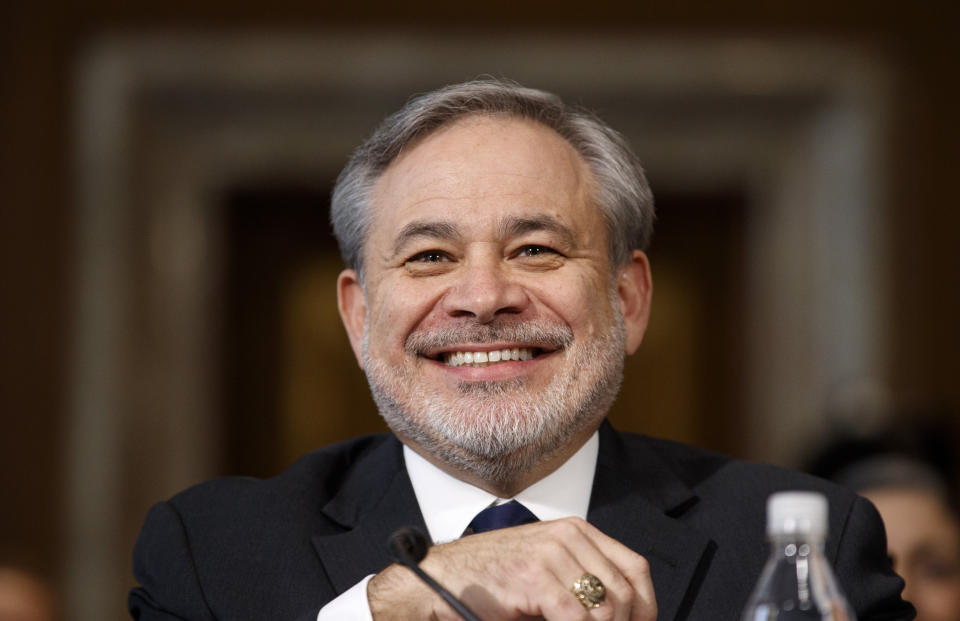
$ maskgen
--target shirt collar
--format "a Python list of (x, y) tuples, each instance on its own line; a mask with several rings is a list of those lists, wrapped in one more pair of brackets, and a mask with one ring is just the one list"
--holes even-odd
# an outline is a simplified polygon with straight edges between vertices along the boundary
[[(431, 538), (437, 544), (459, 538), (476, 514), (488, 506), (505, 502), (512, 499), (502, 499), (446, 473), (404, 445), (403, 449), (405, 465)], [(519, 493), (514, 497), (542, 521), (572, 516), (586, 518), (597, 461), (599, 441), (596, 431), (581, 448), (556, 470)]]

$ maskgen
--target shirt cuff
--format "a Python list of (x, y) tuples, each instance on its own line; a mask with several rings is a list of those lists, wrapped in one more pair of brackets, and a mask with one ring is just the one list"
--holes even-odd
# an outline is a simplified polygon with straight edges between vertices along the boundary
[(371, 574), (321, 608), (316, 621), (373, 621), (372, 615), (367, 596), (367, 584), (374, 575)]

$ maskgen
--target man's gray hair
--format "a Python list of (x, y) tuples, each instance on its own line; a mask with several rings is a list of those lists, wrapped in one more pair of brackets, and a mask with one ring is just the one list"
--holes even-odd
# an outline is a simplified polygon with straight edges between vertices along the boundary
[(595, 203), (605, 217), (611, 263), (616, 266), (628, 263), (632, 249), (646, 250), (651, 237), (654, 217), (653, 197), (639, 161), (621, 135), (584, 109), (567, 105), (556, 95), (500, 79), (483, 79), (448, 86), (413, 98), (401, 109), (385, 119), (369, 138), (356, 150), (338, 178), (332, 194), (331, 221), (345, 263), (363, 278), (363, 250), (371, 220), (370, 203), (373, 188), (382, 173), (404, 149), (443, 126), (468, 115), (507, 115), (536, 121), (554, 130), (571, 144), (589, 166), (595, 181)]

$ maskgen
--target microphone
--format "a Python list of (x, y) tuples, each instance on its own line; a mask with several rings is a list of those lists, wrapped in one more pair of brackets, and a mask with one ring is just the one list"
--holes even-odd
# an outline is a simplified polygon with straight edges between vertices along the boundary
[(426, 536), (419, 529), (412, 527), (403, 527), (393, 533), (388, 542), (389, 550), (396, 561), (410, 569), (434, 591), (438, 594), (466, 621), (482, 621), (470, 609), (420, 568), (419, 563), (426, 555), (430, 544)]
[(419, 529), (412, 527), (403, 527), (392, 534), (389, 541), (389, 548), (395, 559), (406, 565), (409, 564), (403, 561), (409, 559), (412, 564), (416, 565), (424, 559), (430, 545), (425, 535)]

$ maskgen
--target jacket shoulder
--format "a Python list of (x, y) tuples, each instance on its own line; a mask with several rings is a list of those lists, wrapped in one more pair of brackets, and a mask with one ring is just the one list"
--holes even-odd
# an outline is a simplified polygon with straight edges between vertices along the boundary
[(230, 476), (213, 479), (192, 486), (171, 497), (167, 502), (177, 509), (189, 513), (215, 507), (224, 509), (273, 506), (280, 500), (284, 511), (290, 511), (301, 506), (311, 512), (338, 493), (343, 486), (351, 483), (364, 468), (379, 469), (400, 455), (400, 444), (391, 434), (371, 434), (330, 445), (304, 455), (278, 475), (264, 479), (240, 476)]
[(826, 496), (829, 507), (829, 528), (828, 555), (834, 557), (837, 552), (836, 545), (845, 533), (851, 513), (855, 510), (875, 513), (868, 503), (848, 489), (814, 476), (779, 466), (739, 459), (690, 445), (637, 434), (620, 434), (627, 454), (652, 455), (661, 473), (667, 471), (687, 489), (694, 501), (683, 507), (681, 518), (714, 535), (720, 534), (742, 545), (765, 541), (766, 501), (774, 493), (784, 491), (816, 491)]
[(854, 493), (836, 484), (806, 473), (779, 466), (736, 458), (698, 447), (669, 440), (637, 434), (621, 434), (629, 450), (640, 451), (645, 450), (653, 452), (678, 478), (699, 495), (708, 497), (715, 493), (726, 493), (734, 485), (746, 494), (766, 497), (778, 491), (795, 490), (817, 491), (827, 496), (830, 501), (839, 500), (844, 507), (856, 498)]
[(343, 533), (345, 527), (323, 510), (346, 490), (354, 496), (375, 495), (388, 474), (402, 470), (401, 444), (389, 434), (377, 434), (332, 445), (305, 455), (276, 477), (261, 479), (228, 476), (195, 485), (154, 506), (147, 516), (134, 550), (134, 574), (141, 586), (131, 593), (130, 610), (151, 619), (152, 610), (168, 610), (185, 619), (229, 618), (234, 619), (295, 618), (334, 596), (310, 541), (313, 536)]
[(696, 500), (683, 508), (677, 518), (710, 537), (717, 546), (714, 563), (725, 568), (722, 574), (734, 574), (748, 558), (755, 559), (755, 565), (748, 574), (757, 575), (767, 552), (764, 543), (767, 498), (773, 493), (790, 490), (817, 491), (827, 498), (829, 509), (828, 538), (824, 550), (860, 619), (910, 619), (913, 614), (912, 607), (899, 597), (904, 582), (893, 573), (887, 555), (884, 529), (879, 514), (869, 502), (846, 488), (808, 474), (773, 465), (737, 459), (689, 445), (635, 434), (620, 434), (627, 452), (646, 452), (655, 454), (659, 463), (687, 486)]
[(360, 437), (325, 447), (303, 456), (277, 476), (264, 479), (248, 477), (224, 477), (197, 484), (175, 495), (161, 504), (175, 516), (195, 544), (195, 552), (216, 555), (224, 550), (261, 545), (285, 545), (291, 542), (308, 540), (312, 534), (342, 532), (342, 526), (324, 511), (325, 507), (345, 490), (354, 495), (369, 490), (372, 495), (383, 483), (385, 473), (396, 472), (402, 463), (402, 446), (391, 434), (377, 434)]

